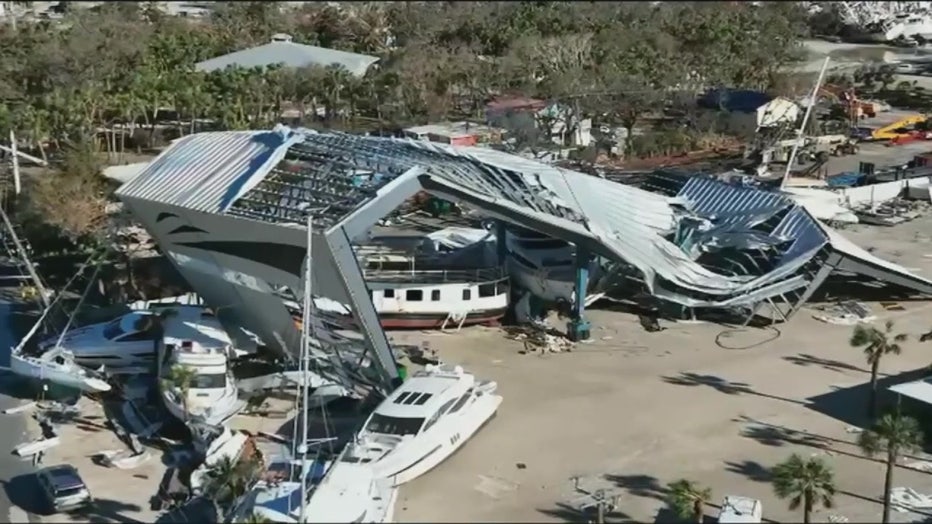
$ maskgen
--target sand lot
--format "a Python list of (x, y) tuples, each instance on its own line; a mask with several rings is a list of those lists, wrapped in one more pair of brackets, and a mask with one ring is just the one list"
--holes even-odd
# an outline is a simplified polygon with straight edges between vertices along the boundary
[[(446, 361), (461, 363), (482, 377), (497, 380), (505, 399), (497, 417), (455, 455), (429, 474), (403, 487), (396, 515), (397, 521), (578, 521), (571, 477), (580, 476), (582, 489), (608, 488), (620, 496), (617, 512), (608, 522), (652, 522), (663, 508), (664, 485), (679, 478), (694, 479), (712, 488), (715, 501), (730, 493), (762, 499), (766, 519), (791, 522), (802, 517), (773, 495), (768, 469), (793, 453), (824, 456), (836, 471), (838, 494), (835, 509), (816, 512), (813, 520), (825, 522), (834, 514), (856, 521), (880, 521), (884, 466), (861, 456), (848, 429), (862, 423), (869, 377), (860, 352), (846, 344), (851, 328), (814, 321), (811, 309), (803, 309), (786, 325), (735, 332), (717, 325), (670, 325), (664, 332), (647, 334), (632, 315), (608, 311), (591, 311), (594, 342), (577, 346), (573, 352), (542, 356), (518, 354), (522, 343), (505, 340), (498, 330), (473, 329), (454, 334), (394, 334), (396, 340), (429, 340)], [(932, 216), (891, 228), (858, 226), (845, 234), (863, 246), (925, 274), (932, 274), (932, 259), (921, 256), (932, 251), (929, 235)], [(913, 338), (900, 356), (889, 358), (881, 364), (886, 383), (910, 380), (900, 374), (932, 364), (932, 347)], [(903, 311), (892, 313), (873, 303), (878, 319), (894, 318), (898, 330), (916, 335), (930, 330), (932, 303), (909, 302)], [(932, 494), (932, 475), (899, 467), (894, 484)], [(893, 520), (904, 523), (923, 516), (909, 513), (894, 513)]]

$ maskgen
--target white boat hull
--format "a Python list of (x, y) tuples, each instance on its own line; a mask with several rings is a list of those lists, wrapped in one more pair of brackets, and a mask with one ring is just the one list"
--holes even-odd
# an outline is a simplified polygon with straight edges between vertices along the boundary
[(246, 401), (237, 398), (234, 387), (232, 395), (228, 395), (218, 402), (206, 409), (191, 408), (190, 412), (186, 413), (183, 405), (177, 398), (174, 392), (166, 391), (161, 392), (163, 403), (170, 414), (183, 422), (187, 422), (196, 420), (211, 425), (220, 425), (239, 413), (246, 407)]
[(73, 388), (86, 392), (103, 392), (108, 391), (112, 388), (107, 382), (101, 379), (89, 376), (86, 371), (82, 369), (75, 364), (67, 362), (63, 364), (48, 360), (16, 354), (11, 355), (10, 371), (18, 375), (47, 381), (64, 386)]
[(396, 450), (387, 458), (376, 463), (374, 467), (377, 476), (386, 478), (396, 487), (411, 481), (433, 469), (453, 454), (469, 440), (475, 433), (495, 415), (503, 399), (500, 395), (487, 394), (477, 399), (473, 404), (468, 417), (463, 416), (463, 422), (452, 435), (442, 437), (436, 441), (432, 450), (422, 457), (418, 458), (412, 456), (413, 460), (404, 465), (399, 464), (391, 458), (402, 456), (397, 453), (404, 450)]

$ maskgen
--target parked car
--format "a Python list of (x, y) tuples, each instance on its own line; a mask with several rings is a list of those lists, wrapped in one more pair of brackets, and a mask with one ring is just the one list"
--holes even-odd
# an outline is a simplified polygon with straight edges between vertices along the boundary
[(57, 465), (44, 468), (37, 472), (38, 482), (51, 508), (56, 512), (62, 512), (89, 506), (93, 501), (89, 490), (75, 467), (68, 465)]

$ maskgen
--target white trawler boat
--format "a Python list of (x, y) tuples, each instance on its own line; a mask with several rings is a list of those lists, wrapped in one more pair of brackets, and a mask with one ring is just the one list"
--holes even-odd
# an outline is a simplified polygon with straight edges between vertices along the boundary
[(346, 446), (315, 491), (309, 503), (308, 512), (318, 522), (353, 522), (351, 513), (361, 509), (372, 500), (373, 493), (388, 492), (389, 487), (405, 483), (433, 469), (460, 447), (495, 414), (503, 398), (495, 393), (497, 383), (490, 381), (479, 381), (460, 367), (435, 366), (429, 365), (422, 371), (415, 373), (378, 406), (352, 441)]
[[(247, 402), (238, 398), (238, 390), (231, 370), (228, 366), (228, 360), (233, 354), (231, 346), (219, 346), (209, 347), (193, 340), (180, 340), (166, 337), (161, 345), (158, 363), (159, 389), (164, 404), (169, 412), (178, 419), (186, 422), (192, 419), (198, 420), (210, 425), (219, 425), (244, 409)], [(174, 369), (179, 366), (191, 370), (193, 375), (185, 393), (179, 385), (172, 385), (171, 378)]]

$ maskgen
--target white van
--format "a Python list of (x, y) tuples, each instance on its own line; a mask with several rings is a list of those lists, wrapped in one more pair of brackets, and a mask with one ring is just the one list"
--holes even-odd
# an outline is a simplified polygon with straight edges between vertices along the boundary
[(762, 523), (762, 505), (760, 500), (745, 497), (728, 495), (724, 498), (718, 518), (718, 523), (732, 523), (736, 524), (755, 523)]

